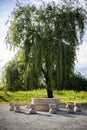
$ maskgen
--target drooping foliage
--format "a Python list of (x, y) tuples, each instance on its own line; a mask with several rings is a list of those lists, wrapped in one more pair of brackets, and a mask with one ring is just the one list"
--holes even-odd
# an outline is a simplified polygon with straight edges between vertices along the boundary
[(8, 31), (6, 39), (8, 45), (9, 44), (13, 47), (18, 47), (23, 50), (24, 54), (24, 60), (25, 68), (23, 81), (25, 87), (36, 88), (42, 84), (45, 84), (45, 86), (47, 90), (48, 97), (53, 97), (52, 90), (56, 88), (60, 89), (62, 82), (64, 82), (69, 79), (72, 72), (74, 68), (74, 63), (76, 56), (76, 48), (77, 50), (79, 44), (81, 43), (84, 32), (85, 22), (86, 17), (83, 8), (75, 7), (71, 4), (67, 5), (65, 4), (61, 6), (59, 6), (54, 3), (50, 3), (46, 5), (44, 4), (37, 8), (33, 5), (22, 6), (19, 4), (17, 4), (17, 8), (13, 11), (11, 24)]

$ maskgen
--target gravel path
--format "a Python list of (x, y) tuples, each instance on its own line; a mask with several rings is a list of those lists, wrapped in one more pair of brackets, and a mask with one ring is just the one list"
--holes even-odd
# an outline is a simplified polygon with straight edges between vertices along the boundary
[(0, 105), (0, 130), (87, 130), (87, 105), (83, 106), (82, 107), (82, 112), (77, 112), (73, 114), (67, 113), (66, 109), (62, 107), (60, 107), (60, 110), (56, 113), (58, 114), (50, 114), (47, 112), (42, 112), (38, 111), (37, 114), (29, 114), (28, 111), (24, 111), (21, 113), (16, 113), (12, 111), (9, 111), (9, 105)]

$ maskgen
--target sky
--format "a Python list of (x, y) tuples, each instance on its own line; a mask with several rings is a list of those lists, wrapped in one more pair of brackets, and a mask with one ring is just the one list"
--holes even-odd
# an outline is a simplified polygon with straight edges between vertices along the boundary
[[(11, 49), (6, 47), (5, 39), (8, 28), (8, 25), (6, 25), (7, 19), (8, 21), (9, 16), (11, 16), (11, 12), (12, 12), (14, 7), (15, 7), (16, 0), (0, 0), (0, 78), (1, 80), (2, 71), (4, 68), (4, 67), (6, 64), (8, 62), (14, 57), (17, 51), (9, 50)], [(77, 58), (78, 62), (76, 62), (75, 69), (76, 72), (80, 72), (81, 74), (87, 78), (87, 30), (86, 28), (85, 33), (84, 39), (82, 45), (79, 46), (79, 51), (77, 51)], [(33, 3), (38, 6), (41, 4), (42, 0), (18, 0), (20, 3), (26, 4)], [(48, 2), (55, 1), (56, 3), (60, 0), (43, 0), (46, 4)], [(80, 0), (82, 4), (84, 4), (83, 0)]]

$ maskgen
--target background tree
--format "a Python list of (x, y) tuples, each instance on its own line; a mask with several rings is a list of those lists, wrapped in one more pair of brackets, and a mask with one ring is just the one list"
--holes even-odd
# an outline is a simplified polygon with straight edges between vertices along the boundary
[(21, 89), (21, 81), (20, 83), (21, 79), (20, 81), (20, 76), (16, 63), (15, 63), (11, 61), (12, 62), (9, 62), (5, 69), (3, 73), (3, 81), (2, 79), (3, 87), (6, 89), (4, 90), (16, 91)]
[(24, 57), (25, 68), (26, 68), (24, 80), (26, 88), (28, 85), (29, 87), (30, 88), (38, 88), (38, 85), (39, 87), (42, 80), (45, 85), (46, 90), (47, 88), (47, 93), (48, 97), (53, 97), (53, 92), (52, 90), (56, 88), (60, 89), (62, 83), (69, 79), (72, 72), (74, 68), (74, 63), (76, 56), (76, 50), (81, 42), (84, 32), (85, 19), (86, 19), (85, 15), (85, 11), (81, 8), (74, 6), (71, 2), (68, 4), (64, 4), (60, 6), (55, 4), (56, 3), (50, 3), (46, 5), (44, 4), (37, 8), (33, 5), (22, 6), (19, 4), (17, 4), (17, 8), (13, 11), (11, 24), (8, 31), (6, 39), (7, 43), (11, 45), (13, 47), (18, 47), (24, 50)]

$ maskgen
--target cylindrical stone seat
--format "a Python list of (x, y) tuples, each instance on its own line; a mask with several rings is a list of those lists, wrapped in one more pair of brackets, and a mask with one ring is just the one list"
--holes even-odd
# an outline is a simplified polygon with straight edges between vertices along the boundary
[(50, 107), (49, 112), (51, 114), (56, 114), (56, 104), (49, 104), (49, 109)]
[(70, 102), (67, 102), (66, 104), (67, 112), (69, 113), (73, 113), (74, 111), (74, 103)]
[(25, 102), (25, 107), (26, 109), (30, 109), (30, 103), (28, 101), (26, 104)]
[(15, 105), (14, 103), (10, 103), (9, 111), (10, 109), (10, 111), (14, 111)]
[(77, 112), (81, 112), (81, 104), (79, 103), (74, 103), (74, 111)]
[(18, 101), (16, 104), (15, 102), (15, 107), (14, 111), (16, 112), (20, 112), (20, 107), (21, 105)]
[(30, 104), (30, 108), (29, 113), (32, 114), (36, 114), (35, 108), (35, 104)]

